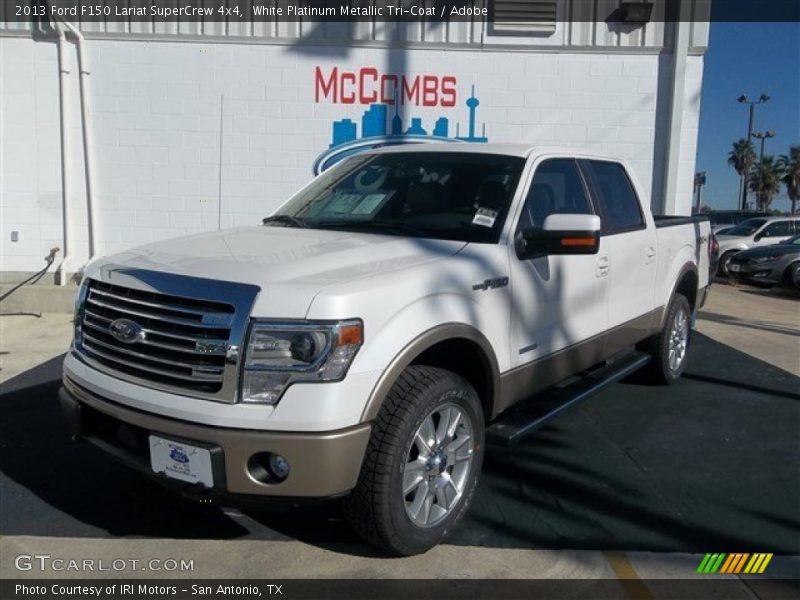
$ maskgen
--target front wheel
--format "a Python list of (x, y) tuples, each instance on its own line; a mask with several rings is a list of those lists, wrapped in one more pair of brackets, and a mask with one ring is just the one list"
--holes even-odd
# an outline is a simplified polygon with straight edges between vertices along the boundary
[(677, 293), (672, 299), (667, 309), (663, 329), (657, 334), (641, 343), (641, 349), (650, 354), (652, 358), (650, 363), (644, 370), (645, 377), (653, 383), (670, 384), (680, 378), (686, 366), (691, 329), (691, 308), (686, 297)]
[(795, 263), (786, 268), (782, 279), (783, 285), (788, 288), (800, 289), (800, 263)]
[(433, 367), (411, 366), (404, 371), (390, 391), (375, 422), (356, 488), (344, 501), (345, 515), (355, 530), (368, 541), (400, 555), (419, 554), (438, 544), (452, 531), (463, 517), (477, 485), (483, 457), (484, 421), (478, 396), (470, 384), (455, 373)]
[(738, 253), (735, 251), (728, 251), (722, 255), (719, 261), (718, 266), (717, 275), (721, 277), (728, 277), (729, 273), (729, 264), (734, 255)]

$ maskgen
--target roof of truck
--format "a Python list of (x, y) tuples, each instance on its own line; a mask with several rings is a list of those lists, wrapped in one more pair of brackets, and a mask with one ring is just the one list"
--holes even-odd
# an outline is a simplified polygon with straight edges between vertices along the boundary
[(600, 158), (608, 160), (622, 160), (618, 157), (583, 149), (569, 148), (527, 143), (465, 143), (410, 143), (384, 146), (370, 150), (371, 153), (439, 152), (452, 153), (462, 153), (489, 154), (521, 157), (525, 158), (533, 154), (539, 155), (552, 154), (573, 157)]

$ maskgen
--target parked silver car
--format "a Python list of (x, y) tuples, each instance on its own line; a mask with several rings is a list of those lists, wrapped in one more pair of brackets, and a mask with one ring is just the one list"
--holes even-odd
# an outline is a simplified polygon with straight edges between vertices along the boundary
[(728, 264), (729, 277), (733, 280), (748, 284), (767, 287), (779, 284), (789, 287), (800, 288), (800, 234), (776, 244), (760, 247), (740, 252), (731, 258)]
[(800, 233), (800, 217), (760, 217), (748, 219), (735, 227), (725, 235), (716, 235), (720, 248), (720, 257), (718, 269), (718, 274), (725, 277), (728, 273), (728, 263), (737, 253), (751, 248), (772, 245)]

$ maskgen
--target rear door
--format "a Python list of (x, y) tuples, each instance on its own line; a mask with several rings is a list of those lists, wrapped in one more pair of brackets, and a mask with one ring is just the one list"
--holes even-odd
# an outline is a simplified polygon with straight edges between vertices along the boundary
[[(622, 164), (616, 162), (593, 160), (582, 160), (581, 165), (590, 183), (593, 198), (602, 220), (602, 235), (607, 245), (609, 277), (608, 304), (608, 329), (622, 328), (635, 336), (649, 327), (649, 320), (640, 318), (650, 314), (654, 307), (657, 254), (656, 231), (651, 219), (645, 215), (635, 189)], [(614, 339), (620, 339), (620, 335), (614, 335)], [(612, 352), (618, 348), (608, 348)]]

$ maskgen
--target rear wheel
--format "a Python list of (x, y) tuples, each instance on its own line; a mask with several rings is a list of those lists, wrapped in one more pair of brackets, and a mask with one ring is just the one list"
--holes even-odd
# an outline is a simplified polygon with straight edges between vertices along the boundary
[(663, 327), (661, 331), (641, 344), (641, 349), (650, 354), (652, 358), (651, 362), (644, 370), (644, 374), (647, 380), (654, 383), (671, 384), (679, 378), (685, 369), (691, 331), (691, 308), (686, 297), (677, 293), (672, 299), (667, 309)]
[(442, 541), (462, 519), (477, 485), (483, 457), (484, 421), (478, 396), (468, 382), (454, 373), (433, 367), (412, 366), (405, 370), (390, 391), (375, 422), (356, 488), (344, 502), (345, 513), (349, 522), (360, 535), (372, 543), (401, 555), (411, 555), (424, 552)]

